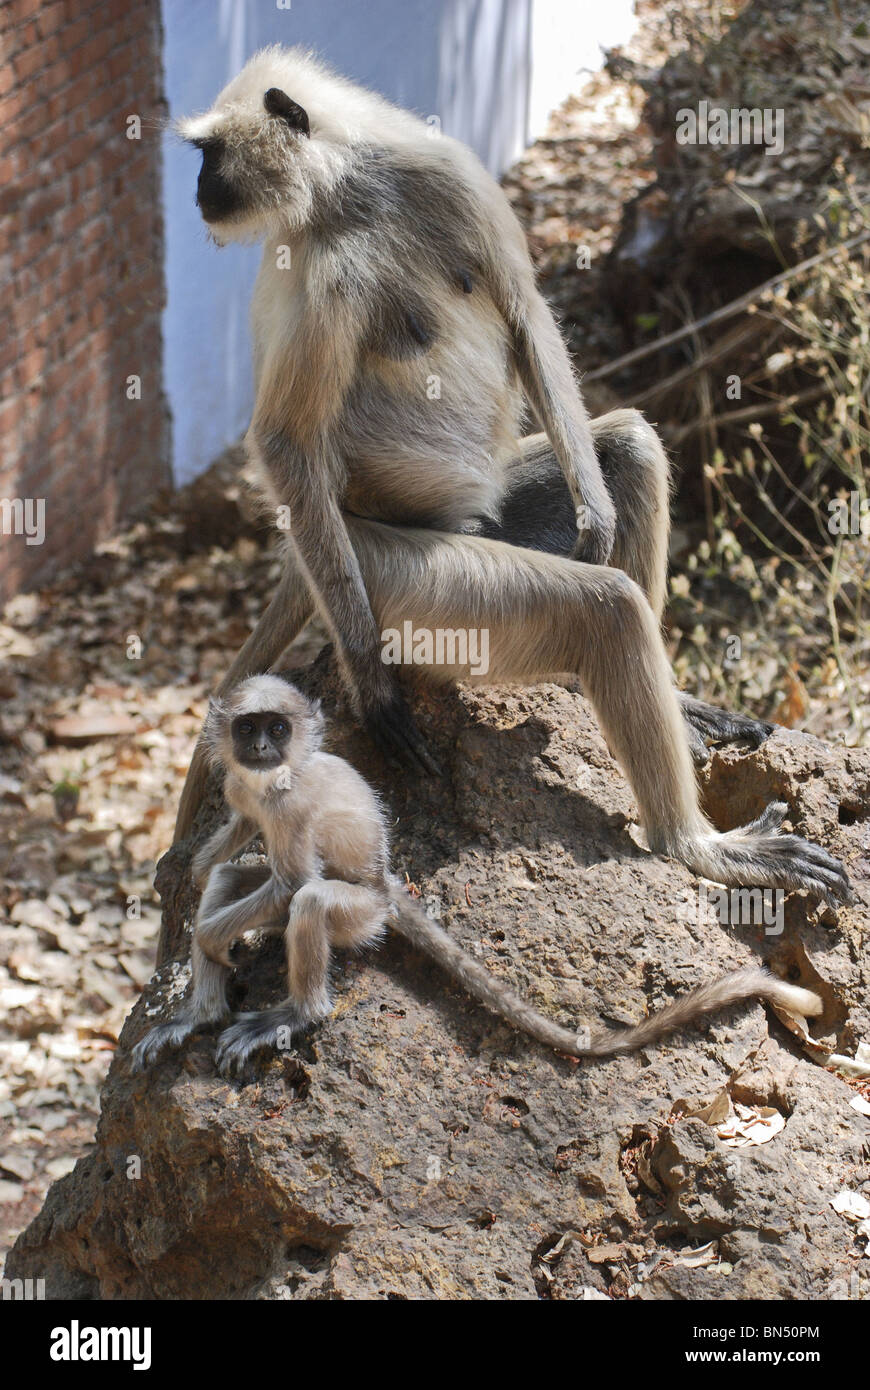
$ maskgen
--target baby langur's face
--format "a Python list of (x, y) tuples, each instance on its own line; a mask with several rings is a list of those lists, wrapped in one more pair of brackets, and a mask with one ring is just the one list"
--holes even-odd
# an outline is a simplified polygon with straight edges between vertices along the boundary
[(286, 750), (292, 736), (292, 727), (288, 717), (278, 712), (242, 713), (233, 719), (231, 727), (234, 755), (237, 762), (247, 769), (264, 772), (273, 770), (285, 762)]

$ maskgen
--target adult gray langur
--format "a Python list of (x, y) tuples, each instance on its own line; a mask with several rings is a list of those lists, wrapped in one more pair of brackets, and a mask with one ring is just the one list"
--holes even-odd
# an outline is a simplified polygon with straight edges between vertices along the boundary
[[(282, 678), (266, 675), (245, 680), (222, 702), (213, 702), (205, 728), (214, 760), (225, 769), (224, 794), (232, 816), (195, 855), (194, 874), (203, 891), (192, 943), (191, 999), (174, 1018), (151, 1029), (134, 1048), (133, 1068), (142, 1069), (201, 1028), (228, 1022), (226, 991), (233, 942), (247, 931), (283, 933), (287, 947), (288, 999), (274, 1008), (242, 1014), (221, 1031), (216, 1050), (216, 1065), (227, 1075), (239, 1070), (261, 1049), (289, 1046), (297, 1033), (330, 1014), (329, 964), (332, 948), (359, 948), (379, 940), (389, 924), (415, 946), (434, 958), (451, 976), (495, 1013), (550, 1047), (578, 1057), (606, 1057), (650, 1045), (674, 1029), (735, 1002), (756, 996), (806, 1016), (822, 1012), (822, 1002), (814, 992), (783, 982), (757, 966), (729, 974), (699, 988), (632, 1028), (572, 1030), (542, 1015), (478, 963), (429, 917), (391, 872), (386, 816), (375, 792), (347, 761), (322, 751), (323, 718), (318, 708)], [(264, 866), (227, 863), (258, 834), (262, 837), (268, 861)]]
[[(691, 753), (703, 756), (705, 738), (761, 740), (771, 728), (676, 694), (660, 632), (668, 542), (668, 467), (659, 439), (639, 413), (623, 409), (589, 422), (560, 332), (537, 287), (523, 232), (503, 193), (467, 148), (381, 98), (338, 77), (302, 51), (271, 48), (254, 56), (206, 113), (180, 123), (181, 134), (203, 154), (196, 192), (201, 213), (216, 241), (262, 240), (264, 252), (251, 306), (256, 392), (247, 448), (270, 506), (290, 509), (286, 566), (276, 594), (220, 689), (272, 666), (315, 610), (324, 616), (355, 712), (384, 750), (433, 766), (390, 666), (382, 660), (381, 633), (402, 628), (488, 632), (489, 670), (477, 675), (463, 659), (417, 669), (432, 679), (531, 683), (564, 673), (577, 674), (635, 794), (650, 846), (720, 883), (803, 889), (833, 899), (849, 897), (843, 865), (820, 847), (779, 831), (784, 808), (771, 806), (752, 824), (720, 835), (700, 811)], [(187, 834), (202, 792), (205, 748), (199, 747), (182, 796), (175, 836)], [(521, 440), (526, 401), (545, 433)]]

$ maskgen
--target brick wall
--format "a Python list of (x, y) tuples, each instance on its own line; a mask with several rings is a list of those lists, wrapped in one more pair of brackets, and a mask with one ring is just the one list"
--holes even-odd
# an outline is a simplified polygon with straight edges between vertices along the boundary
[[(0, 599), (42, 581), (56, 569), (88, 553), (136, 505), (169, 479), (168, 416), (162, 390), (163, 231), (160, 204), (160, 141), (157, 121), (163, 115), (160, 4), (157, 0), (5, 0), (0, 10), (0, 272), (3, 282), (3, 329), (0, 335)], [(39, 499), (44, 499), (44, 542), (30, 545), (20, 528), (39, 539)], [(141, 139), (127, 139), (127, 116), (141, 116)], [(141, 378), (141, 400), (128, 400), (128, 377)]]

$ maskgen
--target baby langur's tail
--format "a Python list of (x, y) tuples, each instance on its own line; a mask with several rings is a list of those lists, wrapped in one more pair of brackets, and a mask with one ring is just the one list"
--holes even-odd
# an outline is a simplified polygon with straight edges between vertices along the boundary
[(654, 1043), (676, 1029), (720, 1009), (749, 998), (761, 998), (805, 1017), (822, 1013), (822, 1001), (814, 992), (779, 980), (760, 967), (750, 967), (726, 975), (697, 988), (638, 1025), (622, 1029), (573, 1032), (547, 1019), (508, 987), (499, 982), (437, 926), (397, 880), (391, 880), (392, 898), (399, 918), (391, 923), (400, 935), (441, 964), (448, 973), (491, 1010), (522, 1031), (555, 1050), (579, 1057), (606, 1057), (635, 1050)]

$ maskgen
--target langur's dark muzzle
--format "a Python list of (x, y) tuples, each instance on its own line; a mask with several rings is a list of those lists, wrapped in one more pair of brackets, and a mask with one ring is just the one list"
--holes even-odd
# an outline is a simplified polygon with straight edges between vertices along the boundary
[(231, 185), (218, 168), (218, 153), (207, 148), (203, 153), (203, 160), (197, 182), (196, 202), (205, 220), (217, 220), (233, 212), (237, 204), (237, 197)]

